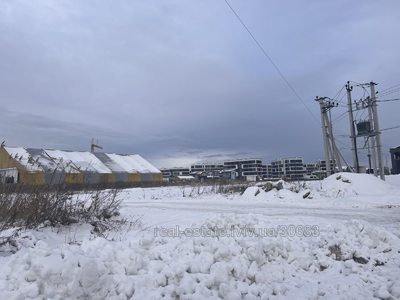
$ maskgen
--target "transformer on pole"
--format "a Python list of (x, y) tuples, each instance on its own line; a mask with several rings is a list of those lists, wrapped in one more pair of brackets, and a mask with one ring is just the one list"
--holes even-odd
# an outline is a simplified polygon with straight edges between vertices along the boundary
[(357, 137), (364, 137), (368, 146), (368, 156), (369, 170), (372, 169), (375, 176), (379, 175), (382, 180), (385, 180), (384, 169), (382, 154), (382, 149), (378, 119), (376, 95), (375, 88), (376, 83), (372, 82), (363, 84), (356, 84), (361, 87), (370, 86), (370, 96), (364, 99), (361, 99), (360, 102), (356, 103), (356, 110), (368, 109), (368, 119), (356, 121), (357, 134), (355, 133), (351, 95), (352, 87), (348, 80), (346, 87), (348, 94), (348, 105), (350, 125), (350, 137), (352, 141), (353, 151), (353, 158), (355, 163), (358, 162), (358, 154), (356, 141)]

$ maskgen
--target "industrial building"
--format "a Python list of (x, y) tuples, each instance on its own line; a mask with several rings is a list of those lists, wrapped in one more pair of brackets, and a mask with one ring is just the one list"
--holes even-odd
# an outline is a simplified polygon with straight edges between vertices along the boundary
[(108, 184), (121, 183), (130, 184), (153, 183), (162, 182), (162, 175), (159, 170), (139, 155), (132, 155), (101, 153), (80, 151), (71, 151), (47, 149), (26, 148), (18, 147), (8, 147), (2, 146), (0, 149), (0, 183), (18, 183), (26, 185), (61, 184), (81, 185), (88, 184)]

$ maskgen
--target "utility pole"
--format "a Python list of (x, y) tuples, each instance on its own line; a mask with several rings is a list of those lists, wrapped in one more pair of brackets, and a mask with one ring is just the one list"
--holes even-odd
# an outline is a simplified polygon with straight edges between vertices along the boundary
[(353, 166), (356, 173), (359, 173), (359, 163), (357, 147), (357, 138), (355, 130), (354, 118), (353, 114), (352, 103), (351, 92), (353, 88), (354, 87), (350, 86), (350, 82), (348, 81), (346, 85), (347, 94), (348, 102), (348, 109), (349, 115), (350, 129), (351, 133), (350, 137), (352, 144), (352, 148)]
[(371, 81), (370, 83), (371, 95), (372, 108), (374, 125), (374, 130), (376, 142), (378, 160), (380, 177), (383, 180), (385, 180), (384, 167), (383, 162), (382, 151), (382, 147), (380, 135), (380, 131), (378, 118), (377, 107), (376, 97), (375, 86), (377, 84)]
[(328, 143), (328, 127), (326, 123), (325, 115), (324, 110), (325, 110), (324, 105), (324, 99), (326, 98), (319, 97), (317, 96), (315, 100), (319, 102), (320, 106), (321, 120), (322, 126), (322, 130), (324, 149), (324, 153), (326, 165), (326, 168), (327, 176), (331, 175), (330, 160), (330, 153)]
[[(333, 101), (329, 101), (329, 98), (325, 97), (318, 97), (314, 100), (319, 102), (321, 115), (322, 131), (323, 138), (325, 159), (327, 176), (331, 175), (331, 174), (335, 173), (335, 164), (341, 169), (341, 164), (339, 151), (335, 143), (332, 128), (332, 124), (329, 112), (330, 112), (331, 108), (339, 106)], [(331, 160), (333, 163), (333, 170), (331, 167)]]
[[(333, 163), (334, 161), (334, 168), (337, 167), (339, 172), (342, 172), (342, 166), (338, 148), (337, 148), (334, 137), (333, 133), (332, 124), (331, 119), (332, 121), (331, 115), (331, 111), (329, 108), (329, 131), (330, 139), (332, 150), (332, 157), (334, 158)], [(332, 107), (336, 106), (334, 105), (334, 103)]]
[(368, 172), (369, 174), (372, 168), (371, 161), (370, 147), (368, 147), (368, 156), (367, 154), (368, 158), (369, 166), (369, 170)]
[(371, 128), (370, 129), (371, 132), (368, 137), (368, 146), (371, 152), (372, 162), (372, 167), (374, 176), (378, 176), (377, 169), (377, 157), (375, 141), (375, 138), (374, 131), (375, 133), (373, 116), (372, 105), (372, 100), (370, 96), (367, 100), (368, 100), (367, 105), (368, 110), (369, 122)]

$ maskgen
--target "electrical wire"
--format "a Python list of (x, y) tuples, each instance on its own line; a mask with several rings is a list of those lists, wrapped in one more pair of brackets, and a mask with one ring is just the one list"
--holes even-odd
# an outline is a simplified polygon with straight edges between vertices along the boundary
[(261, 44), (246, 25), (239, 15), (227, 0), (224, 0), (226, 4), (232, 12), (242, 26), (247, 32), (263, 54), (269, 61), (275, 69), (281, 78), (297, 98), (307, 110), (311, 115), (315, 121), (319, 123), (318, 119), (311, 110), (306, 104), (299, 94), (292, 85), (283, 73), (278, 66), (273, 60), (270, 55), (269, 55)]
[(400, 98), (395, 98), (393, 99), (384, 99), (378, 100), (375, 102), (387, 102), (400, 101)]
[(396, 87), (400, 86), (400, 82), (399, 84), (397, 84), (391, 87), (385, 89), (379, 92), (384, 92), (392, 89)]
[(393, 89), (386, 92), (381, 92), (376, 95), (379, 97), (386, 96), (394, 93), (398, 93), (400, 90), (400, 86), (399, 88)]
[(383, 129), (380, 129), (380, 131), (384, 131), (391, 130), (395, 129), (400, 128), (400, 125), (396, 126), (395, 126)]
[(346, 94), (347, 93), (344, 93), (339, 101), (339, 103), (342, 102)]
[(338, 104), (340, 104), (346, 94), (345, 92), (339, 100), (338, 99), (339, 97), (343, 91), (346, 86), (347, 85), (343, 85), (342, 87), (335, 96), (334, 98), (333, 96), (333, 100), (338, 102)]
[(346, 111), (344, 112), (334, 119), (333, 118), (332, 123), (336, 122), (344, 117), (348, 112), (349, 111)]
[(335, 136), (335, 141), (342, 145), (343, 149), (346, 149), (347, 150), (351, 148), (349, 145), (350, 144), (347, 144), (339, 139), (338, 140), (338, 136)]

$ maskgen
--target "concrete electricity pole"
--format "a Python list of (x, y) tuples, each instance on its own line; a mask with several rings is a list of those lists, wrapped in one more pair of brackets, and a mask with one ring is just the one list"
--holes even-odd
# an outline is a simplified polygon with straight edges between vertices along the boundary
[(328, 127), (325, 120), (324, 113), (324, 105), (323, 101), (325, 98), (316, 97), (316, 99), (315, 100), (319, 102), (320, 106), (321, 118), (322, 126), (322, 130), (324, 149), (324, 153), (326, 165), (326, 168), (327, 176), (331, 175), (330, 160), (330, 156), (328, 142)]
[[(332, 130), (332, 124), (329, 112), (331, 108), (339, 106), (333, 101), (329, 101), (327, 97), (316, 97), (315, 100), (319, 102), (321, 115), (322, 131), (323, 138), (325, 159), (326, 167), (326, 171), (328, 176), (335, 173), (335, 166), (336, 164), (341, 172), (341, 167), (340, 155), (339, 151), (335, 143)], [(333, 170), (331, 167), (331, 160), (333, 163)]]
[[(329, 133), (331, 146), (332, 150), (332, 154), (334, 165), (334, 167), (337, 167), (339, 172), (342, 172), (342, 166), (338, 148), (337, 148), (333, 133), (332, 124), (331, 119), (332, 121), (331, 115), (331, 111), (329, 108), (328, 112), (329, 112), (328, 118), (329, 126)], [(331, 102), (332, 107), (334, 107), (337, 105), (332, 102)]]
[(384, 167), (383, 162), (382, 151), (382, 147), (380, 135), (380, 131), (378, 118), (377, 107), (376, 97), (375, 86), (376, 85), (374, 82), (370, 82), (371, 96), (372, 107), (374, 126), (374, 132), (376, 140), (376, 144), (378, 160), (379, 170), (381, 180), (385, 180)]
[(353, 163), (354, 171), (359, 174), (359, 164), (357, 146), (357, 138), (355, 130), (354, 118), (353, 114), (352, 103), (351, 92), (353, 88), (354, 87), (350, 86), (350, 82), (348, 81), (346, 85), (347, 94), (348, 102), (348, 111), (349, 115), (350, 129), (351, 133), (350, 137), (352, 144), (352, 151)]
[(376, 176), (378, 175), (377, 170), (377, 158), (374, 131), (375, 133), (373, 116), (372, 105), (372, 100), (370, 96), (367, 100), (368, 100), (367, 105), (369, 120), (371, 134), (368, 137), (368, 148), (371, 153), (373, 174)]

